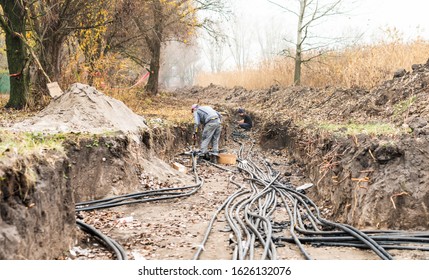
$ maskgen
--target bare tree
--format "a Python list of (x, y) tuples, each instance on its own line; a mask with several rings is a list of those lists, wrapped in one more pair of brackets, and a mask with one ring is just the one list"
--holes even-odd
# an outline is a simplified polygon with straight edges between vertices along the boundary
[[(196, 14), (206, 11), (210, 11), (218, 13), (222, 13), (224, 6), (224, 0), (201, 0), (197, 1), (185, 0), (147, 0), (134, 7), (134, 12), (131, 18), (133, 23), (138, 29), (138, 35), (136, 42), (139, 42), (146, 50), (147, 56), (132, 55), (137, 60), (146, 64), (150, 74), (145, 89), (148, 93), (155, 95), (158, 91), (159, 84), (160, 62), (163, 47), (167, 42), (174, 41), (179, 41), (186, 42), (196, 35), (195, 29), (203, 28), (209, 32), (213, 32), (213, 21), (208, 17), (200, 17)], [(126, 53), (131, 54), (130, 49)]]
[(227, 58), (225, 53), (226, 45), (225, 36), (218, 36), (216, 37), (210, 37), (205, 40), (203, 46), (203, 51), (208, 60), (211, 72), (214, 73), (218, 73), (222, 71)]
[(283, 39), (286, 35), (283, 27), (284, 23), (275, 22), (273, 19), (269, 23), (264, 25), (263, 28), (259, 27), (257, 29), (257, 33), (258, 41), (260, 48), (263, 61), (270, 61), (274, 57), (280, 55), (283, 48)]
[(236, 16), (234, 22), (231, 26), (230, 33), (227, 37), (227, 40), (229, 48), (237, 68), (239, 71), (243, 71), (248, 64), (250, 60), (250, 47), (252, 40), (252, 32), (249, 25), (239, 20), (239, 17)]
[[(102, 21), (96, 19), (96, 15), (101, 13), (108, 8), (109, 0), (33, 0), (28, 7), (29, 14), (27, 22), (30, 27), (32, 38), (36, 43), (36, 51), (42, 67), (46, 73), (52, 80), (59, 81), (61, 76), (65, 61), (63, 49), (65, 41), (73, 35), (79, 36), (78, 31), (93, 29), (108, 23), (108, 19), (104, 17)], [(37, 72), (35, 80), (36, 88), (39, 93), (46, 90), (46, 77)]]
[(192, 43), (184, 44), (180, 42), (174, 42), (169, 42), (163, 50), (162, 69), (161, 68), (160, 83), (170, 88), (177, 87), (181, 87), (193, 84), (196, 73), (200, 68), (199, 59), (199, 54), (197, 45)]
[(314, 0), (296, 0), (293, 2), (298, 2), (298, 6), (295, 8), (289, 8), (293, 5), (280, 4), (279, 1), (269, 0), (268, 1), (278, 6), (297, 17), (296, 41), (290, 43), (293, 43), (295, 53), (293, 54), (289, 51), (285, 51), (286, 55), (294, 59), (295, 63), (294, 78), (294, 85), (300, 85), (301, 81), (301, 69), (303, 64), (315, 58), (320, 56), (324, 53), (324, 49), (330, 44), (329, 39), (338, 40), (338, 38), (328, 38), (328, 36), (315, 35), (311, 33), (311, 29), (315, 26), (319, 24), (328, 17), (341, 14), (341, 4), (344, 0), (328, 0), (324, 1)]

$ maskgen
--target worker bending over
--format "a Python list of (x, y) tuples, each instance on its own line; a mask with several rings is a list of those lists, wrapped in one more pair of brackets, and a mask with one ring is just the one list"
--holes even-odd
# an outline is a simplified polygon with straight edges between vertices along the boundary
[(202, 125), (203, 127), (201, 143), (201, 154), (206, 157), (208, 157), (208, 147), (210, 143), (213, 149), (212, 153), (214, 160), (219, 152), (219, 141), (221, 133), (221, 116), (219, 112), (215, 111), (212, 107), (208, 106), (200, 106), (197, 104), (193, 104), (191, 108), (194, 118), (194, 131), (193, 138), (195, 139), (198, 132), (199, 126)]

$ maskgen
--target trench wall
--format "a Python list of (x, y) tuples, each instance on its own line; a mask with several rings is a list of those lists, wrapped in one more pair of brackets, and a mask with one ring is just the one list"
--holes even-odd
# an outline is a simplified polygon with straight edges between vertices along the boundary
[(51, 259), (59, 257), (63, 251), (73, 245), (75, 234), (75, 224), (73, 191), (68, 177), (70, 170), (67, 160), (61, 156), (51, 155), (51, 159), (35, 158), (30, 159), (18, 158), (5, 161), (0, 165), (0, 190), (0, 259)]
[(427, 185), (429, 177), (425, 170), (429, 163), (429, 141), (424, 138), (417, 138), (412, 135), (400, 139), (384, 138), (374, 138), (364, 135), (341, 137), (310, 129), (302, 129), (287, 120), (265, 123), (261, 130), (260, 144), (264, 147), (278, 149), (287, 149), (289, 156), (296, 160), (303, 171), (315, 187), (311, 188), (307, 194), (321, 207), (328, 209), (330, 219), (362, 228), (404, 229), (429, 230), (429, 192)]
[(48, 151), (42, 156), (32, 156), (1, 160), (0, 169), (0, 259), (58, 259), (74, 245), (77, 231), (75, 216), (75, 203), (136, 191), (140, 184), (141, 173), (152, 169), (155, 164), (165, 173), (174, 172), (166, 162), (171, 155), (182, 150), (190, 141), (189, 127), (176, 127), (160, 128), (145, 131), (138, 135), (127, 136), (121, 135), (102, 136), (68, 141), (64, 143), (66, 155)]

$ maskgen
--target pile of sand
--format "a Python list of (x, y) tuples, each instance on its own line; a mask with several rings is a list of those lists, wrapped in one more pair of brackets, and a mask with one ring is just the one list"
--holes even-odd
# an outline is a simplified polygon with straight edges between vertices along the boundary
[(64, 132), (85, 133), (102, 133), (111, 132), (134, 133), (147, 128), (144, 117), (136, 114), (132, 111), (122, 102), (108, 96), (88, 85), (75, 83), (63, 94), (54, 100), (44, 109), (35, 116), (24, 121), (14, 125), (12, 129), (37, 132), (54, 133)]

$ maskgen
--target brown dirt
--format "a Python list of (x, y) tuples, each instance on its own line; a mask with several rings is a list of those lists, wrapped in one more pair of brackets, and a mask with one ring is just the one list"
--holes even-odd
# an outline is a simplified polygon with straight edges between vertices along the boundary
[(104, 133), (111, 132), (134, 133), (147, 128), (145, 121), (143, 117), (134, 113), (124, 104), (120, 101), (112, 98), (87, 85), (75, 83), (63, 94), (51, 101), (49, 105), (36, 115), (21, 122), (14, 124), (11, 129), (19, 131), (35, 131), (45, 133)]
[[(269, 89), (249, 91), (239, 87), (227, 89), (212, 85), (206, 88), (195, 87), (170, 93), (179, 107), (187, 107), (199, 99), (201, 103), (212, 105), (224, 114), (223, 147), (236, 152), (237, 146), (231, 139), (235, 109), (243, 106), (253, 117), (255, 124), (250, 140), (257, 144), (258, 154), (277, 164), (283, 174), (287, 174), (295, 185), (310, 182), (316, 186), (307, 193), (322, 209), (324, 215), (332, 220), (353, 225), (361, 229), (384, 229), (429, 230), (429, 193), (427, 189), (429, 162), (428, 114), (429, 110), (429, 64), (413, 66), (413, 71), (384, 83), (372, 90), (327, 88), (321, 89), (300, 87), (282, 88), (274, 85)], [(228, 182), (229, 173), (201, 163), (199, 169), (206, 182), (202, 189), (191, 197), (169, 201), (140, 204), (83, 214), (86, 220), (125, 246), (131, 259), (191, 259), (201, 241), (208, 222), (223, 200), (236, 189)], [(139, 141), (130, 143), (127, 137), (98, 141), (103, 146), (79, 145), (69, 155), (71, 162), (70, 178), (77, 193), (75, 201), (107, 196), (191, 181), (191, 176), (181, 175), (159, 160), (182, 160), (174, 155), (182, 148), (190, 145), (189, 124), (171, 128), (158, 128), (138, 135)], [(225, 232), (225, 219), (220, 215), (201, 259), (228, 259), (232, 256), (229, 244), (229, 232)], [(336, 247), (332, 248), (307, 248), (314, 259), (378, 259), (373, 253), (364, 250)], [(350, 123), (388, 123), (405, 132), (383, 136), (365, 133), (350, 135), (343, 133)], [(93, 241), (80, 233), (79, 241), (69, 254), (59, 258), (92, 259), (112, 258), (110, 254), (100, 249), (94, 250)], [(429, 259), (428, 252), (390, 251), (396, 259)], [(278, 251), (281, 259), (303, 259), (294, 247), (287, 245)], [(319, 122), (341, 123), (345, 127), (333, 132), (320, 129)]]
[[(191, 100), (200, 99), (202, 103), (209, 103), (219, 108), (226, 107), (233, 110), (243, 106), (255, 119), (255, 129), (259, 134), (256, 139), (261, 146), (270, 149), (285, 149), (299, 164), (310, 181), (317, 185), (311, 195), (321, 205), (328, 203), (333, 207), (331, 218), (356, 226), (403, 229), (429, 229), (428, 210), (429, 202), (427, 189), (429, 161), (428, 137), (429, 91), (429, 62), (424, 65), (413, 65), (412, 71), (388, 81), (369, 91), (357, 88), (345, 89), (329, 87), (321, 89), (300, 87), (282, 88), (274, 85), (269, 89), (248, 91), (242, 88), (227, 89), (213, 85), (206, 88), (198, 88), (176, 91), (175, 96), (186, 96)], [(362, 132), (354, 135), (342, 133), (352, 124), (369, 124), (378, 125), (387, 124), (402, 132), (380, 135)], [(342, 125), (335, 131), (328, 131), (320, 128), (320, 123), (333, 123)]]
[[(104, 233), (116, 240), (126, 248), (129, 259), (166, 260), (192, 260), (198, 247), (201, 243), (210, 220), (227, 197), (236, 191), (237, 187), (227, 181), (233, 173), (219, 169), (203, 162), (198, 165), (199, 173), (205, 182), (201, 190), (194, 195), (187, 198), (130, 205), (107, 210), (82, 213), (85, 222), (95, 225)], [(199, 259), (206, 260), (227, 260), (232, 258), (233, 248), (230, 244), (230, 232), (223, 211), (218, 216), (211, 231), (210, 236)], [(357, 260), (374, 260), (379, 259), (372, 251), (341, 247), (319, 247), (305, 246), (311, 256), (317, 260), (334, 260), (338, 259)], [(292, 171), (294, 175), (289, 178), (294, 185), (299, 185), (303, 182), (308, 182), (305, 177), (296, 172), (300, 169), (291, 162), (290, 158), (278, 151), (267, 152), (256, 148), (253, 154), (269, 160), (283, 173)], [(114, 257), (108, 252), (100, 249), (99, 245), (94, 247), (95, 240), (89, 240), (83, 235), (81, 243), (71, 251), (74, 256), (70, 255), (64, 257), (83, 260), (88, 259), (109, 259)], [(389, 250), (395, 259), (429, 259), (429, 252)], [(294, 259), (299, 260), (304, 258), (296, 247), (286, 243), (284, 247), (278, 249), (279, 259)], [(156, 181), (153, 177), (146, 176), (147, 180), (143, 185), (151, 189), (157, 189), (161, 183)], [(232, 152), (239, 147), (231, 142), (227, 142), (228, 152)], [(188, 165), (187, 157), (176, 157), (176, 160)], [(323, 215), (327, 215), (333, 210), (328, 208), (322, 208)], [(246, 145), (250, 148), (251, 140), (246, 141)], [(223, 166), (233, 171), (234, 166)]]
[[(52, 152), (48, 158), (26, 158), (2, 159), (0, 165), (0, 259), (49, 259), (60, 254), (64, 249), (73, 245), (76, 237), (75, 224), (73, 191), (65, 177), (69, 171), (66, 159)], [(29, 169), (33, 172), (37, 180), (33, 181), (29, 177)]]

